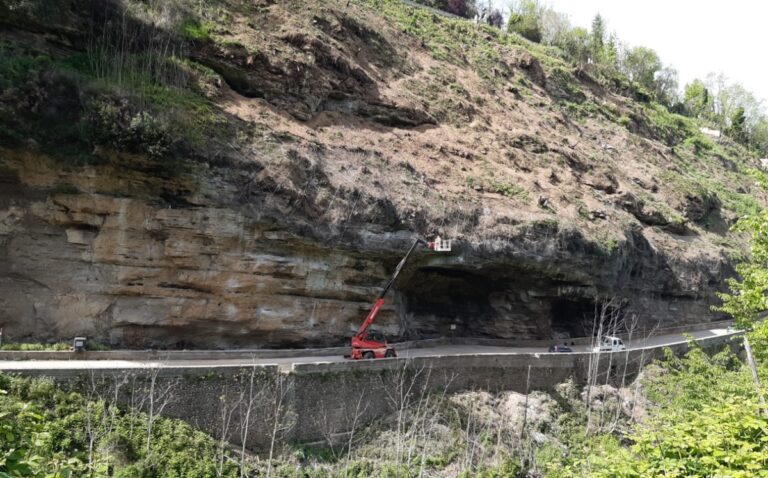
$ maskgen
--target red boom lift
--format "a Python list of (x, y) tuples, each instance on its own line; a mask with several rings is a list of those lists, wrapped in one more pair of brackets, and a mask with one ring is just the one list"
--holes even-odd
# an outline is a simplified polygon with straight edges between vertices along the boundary
[(451, 250), (451, 240), (441, 240), (438, 236), (434, 242), (427, 242), (420, 238), (416, 239), (406, 254), (397, 266), (393, 275), (377, 298), (372, 308), (356, 334), (352, 339), (352, 351), (350, 357), (355, 360), (362, 359), (387, 358), (396, 357), (396, 350), (387, 343), (386, 339), (382, 333), (374, 330), (368, 330), (376, 318), (384, 302), (384, 297), (393, 284), (416, 247), (421, 244), (435, 251), (443, 252)]

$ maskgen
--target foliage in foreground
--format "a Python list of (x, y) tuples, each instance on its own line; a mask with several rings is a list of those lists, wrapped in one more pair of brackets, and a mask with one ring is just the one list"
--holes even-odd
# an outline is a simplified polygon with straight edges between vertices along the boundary
[(239, 476), (239, 468), (228, 455), (228, 450), (222, 450), (214, 439), (178, 420), (158, 418), (153, 421), (149, 440), (147, 440), (148, 416), (143, 413), (124, 411), (99, 400), (88, 400), (79, 393), (69, 393), (55, 387), (51, 381), (24, 379), (0, 374), (0, 477), (66, 478), (79, 476), (100, 477), (136, 477), (149, 478), (174, 477)]
[[(645, 413), (635, 422), (626, 415), (626, 395), (605, 393), (596, 398), (597, 406), (586, 406), (582, 392), (572, 384), (564, 384), (547, 394), (533, 393), (526, 424), (519, 395), (511, 393), (466, 392), (461, 395), (429, 395), (378, 423), (358, 429), (348, 442), (313, 448), (285, 445), (270, 464), (271, 476), (289, 478), (454, 476), (512, 478), (520, 476), (563, 477), (643, 477), (650, 476), (689, 477), (768, 477), (768, 419), (761, 409), (749, 371), (729, 349), (711, 357), (697, 347), (681, 359), (670, 354), (663, 362), (650, 366), (636, 384), (626, 389)], [(104, 401), (57, 389), (51, 381), (0, 376), (0, 477), (169, 477), (240, 476), (240, 457), (211, 437), (178, 420), (155, 418), (148, 438), (148, 415), (116, 407)], [(263, 465), (251, 459), (243, 476), (263, 476)], [(755, 340), (756, 348), (764, 355), (762, 342)], [(761, 375), (768, 375), (768, 367), (761, 368)]]
[[(569, 445), (570, 454), (562, 462), (549, 466), (549, 477), (640, 477), (655, 476), (678, 477), (753, 477), (768, 476), (768, 420), (759, 400), (747, 369), (730, 350), (710, 357), (700, 349), (694, 349), (681, 359), (670, 355), (651, 376), (643, 381), (644, 392), (650, 404), (647, 418), (634, 425), (626, 435), (618, 433), (598, 435), (582, 441), (581, 447)], [(622, 446), (622, 442), (629, 442), (629, 446)]]
[[(726, 312), (735, 318), (739, 326), (750, 330), (757, 322), (760, 313), (768, 308), (768, 299), (766, 295), (768, 291), (768, 209), (741, 219), (736, 226), (737, 231), (748, 234), (750, 239), (751, 253), (749, 259), (737, 265), (736, 269), (740, 279), (731, 278), (727, 281), (732, 293), (719, 295), (723, 300), (723, 305), (719, 310)], [(763, 183), (765, 178), (761, 177), (757, 178)]]

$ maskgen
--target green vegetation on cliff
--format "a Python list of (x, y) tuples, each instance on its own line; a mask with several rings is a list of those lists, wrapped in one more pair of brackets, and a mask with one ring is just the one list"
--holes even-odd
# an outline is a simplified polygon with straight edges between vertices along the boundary
[[(9, 37), (0, 40), (0, 136), (5, 146), (33, 145), (52, 156), (76, 165), (101, 161), (94, 146), (105, 146), (120, 151), (145, 154), (170, 171), (180, 165), (179, 155), (203, 156), (220, 142), (231, 141), (238, 127), (203, 95), (206, 82), (211, 80), (207, 69), (186, 59), (182, 27), (167, 16), (170, 11), (157, 3), (144, 8), (136, 4), (126, 5), (120, 20), (110, 17), (119, 7), (108, 2), (101, 6), (84, 4), (79, 7), (90, 11), (92, 19), (70, 17), (65, 7), (34, 2), (16, 6), (13, 2), (0, 2), (0, 23), (28, 29), (49, 29), (67, 38), (72, 49), (49, 50)], [(103, 25), (96, 19), (104, 16)]]
[[(768, 210), (764, 209), (760, 212), (745, 217), (736, 224), (735, 229), (748, 235), (750, 239), (750, 255), (736, 267), (739, 277), (729, 279), (730, 293), (720, 295), (724, 302), (719, 309), (734, 317), (739, 325), (748, 330), (755, 329), (764, 333), (768, 328), (760, 319), (768, 308), (768, 248)], [(755, 177), (764, 187), (768, 186), (765, 175), (761, 173)]]
[[(431, 124), (463, 130), (472, 143), (438, 147), (441, 151), (498, 148), (485, 153), (482, 164), (454, 168), (462, 177), (442, 178), (429, 184), (460, 185), (449, 193), (464, 204), (476, 201), (472, 190), (495, 192), (539, 214), (546, 212), (560, 220), (597, 223), (589, 213), (563, 218), (577, 192), (562, 194), (555, 205), (555, 191), (539, 193), (548, 196), (548, 208), (535, 208), (533, 171), (547, 168), (571, 172), (589, 188), (604, 191), (583, 174), (613, 178), (609, 191), (629, 192), (631, 199), (595, 198), (607, 206), (623, 208), (642, 223), (677, 233), (723, 232), (722, 224), (759, 207), (749, 188), (749, 170), (756, 166), (755, 153), (730, 139), (715, 142), (700, 132), (698, 127), (711, 124), (711, 102), (695, 97), (709, 94), (695, 89), (688, 95), (692, 113), (675, 107), (666, 93), (642, 93), (657, 88), (656, 70), (648, 70), (646, 55), (628, 53), (622, 60), (610, 52), (616, 47), (599, 22), (585, 39), (583, 56), (570, 50), (576, 30), (563, 23), (559, 37), (544, 32), (541, 42), (529, 41), (513, 28), (509, 31), (444, 16), (394, 0), (364, 0), (353, 2), (305, 2), (300, 8), (222, 0), (198, 3), (110, 2), (100, 6), (83, 1), (79, 18), (60, 5), (47, 8), (39, 2), (0, 2), (0, 23), (26, 31), (45, 31), (66, 38), (67, 48), (42, 47), (11, 36), (0, 41), (0, 136), (6, 146), (39, 150), (75, 165), (104, 162), (107, 150), (145, 155), (160, 174), (173, 177), (196, 160), (210, 164), (234, 163), (244, 157), (279, 164), (290, 162), (275, 144), (286, 138), (313, 150), (332, 142), (320, 135), (308, 143), (293, 132), (274, 131), (268, 111), (241, 106), (256, 97), (302, 121), (336, 110), (396, 127)], [(660, 193), (633, 190), (640, 166), (630, 171), (606, 158), (616, 152), (596, 139), (571, 141), (570, 136), (602, 138), (607, 128), (638, 160), (668, 173)], [(534, 142), (511, 135), (507, 121), (518, 122), (533, 115), (542, 118)], [(397, 50), (401, 35), (433, 58), (428, 62)], [(537, 25), (544, 14), (541, 5), (521, 4), (518, 15)], [(426, 188), (421, 205), (446, 199), (446, 192)], [(462, 10), (467, 2), (432, 2), (437, 8)], [(274, 29), (276, 18), (290, 17), (284, 32)], [(485, 124), (494, 139), (481, 137), (478, 122)], [(366, 46), (356, 57), (348, 52), (355, 44)], [(650, 214), (625, 204), (645, 204)], [(393, 99), (380, 97), (386, 89), (396, 93)], [(389, 185), (384, 189), (398, 196), (398, 188)], [(333, 138), (349, 138), (339, 129)]]
[[(609, 87), (620, 90), (639, 101), (648, 102), (652, 99), (672, 111), (696, 119), (705, 125), (719, 129), (737, 142), (759, 150), (764, 154), (768, 152), (768, 115), (761, 100), (738, 83), (730, 83), (725, 75), (711, 73), (704, 79), (695, 79), (681, 91), (678, 81), (678, 73), (671, 65), (664, 65), (659, 56), (653, 49), (641, 46), (632, 46), (622, 42), (616, 33), (608, 34), (609, 26), (600, 14), (596, 14), (589, 29), (573, 26), (568, 16), (556, 11), (540, 0), (520, 0), (511, 2), (505, 30), (537, 44), (546, 45), (568, 62), (591, 75)], [(418, 2), (453, 13), (478, 10), (484, 12), (483, 22), (500, 28), (501, 13), (485, 2), (468, 0), (441, 2), (422, 0)]]

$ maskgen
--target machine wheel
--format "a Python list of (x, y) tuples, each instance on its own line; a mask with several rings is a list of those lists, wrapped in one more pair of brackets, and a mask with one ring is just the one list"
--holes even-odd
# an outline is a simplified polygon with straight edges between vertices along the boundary
[(362, 358), (365, 359), (375, 359), (374, 352), (370, 351), (366, 351), (362, 353)]
[(387, 349), (385, 353), (385, 357), (388, 358), (394, 358), (396, 355), (394, 350), (392, 349)]

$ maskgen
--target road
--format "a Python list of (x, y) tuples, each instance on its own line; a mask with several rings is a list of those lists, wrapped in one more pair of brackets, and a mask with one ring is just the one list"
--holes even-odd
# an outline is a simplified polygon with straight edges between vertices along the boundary
[[(272, 358), (254, 358), (191, 360), (184, 359), (143, 361), (123, 360), (28, 360), (0, 361), (0, 371), (47, 370), (133, 369), (156, 368), (205, 368), (238, 367), (257, 365), (278, 365), (289, 366), (293, 364), (340, 362), (349, 360), (339, 355), (319, 356)], [(534, 347), (514, 347), (467, 345), (447, 345), (398, 351), (399, 358), (430, 357), (472, 355), (488, 355), (511, 354), (530, 355), (548, 353), (546, 348)], [(629, 349), (657, 348), (687, 342), (685, 334), (669, 334), (633, 341), (627, 344)], [(700, 339), (735, 334), (730, 330), (722, 328), (692, 332), (688, 335)], [(588, 346), (573, 346), (574, 353), (588, 353)]]

